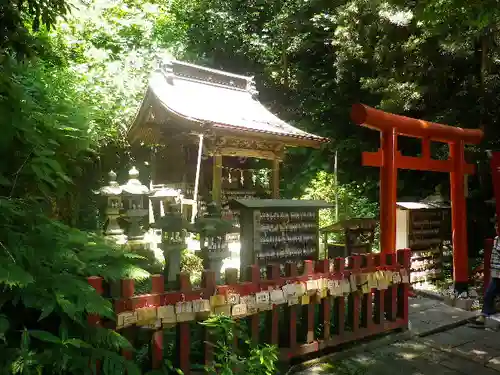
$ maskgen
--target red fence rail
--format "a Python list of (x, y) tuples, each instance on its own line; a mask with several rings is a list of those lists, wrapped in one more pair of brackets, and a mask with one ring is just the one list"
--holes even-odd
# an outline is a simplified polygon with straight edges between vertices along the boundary
[[(214, 272), (204, 271), (200, 288), (192, 288), (188, 273), (178, 274), (178, 288), (174, 291), (165, 291), (164, 277), (160, 275), (153, 275), (151, 293), (135, 296), (134, 280), (121, 280), (120, 297), (114, 303), (114, 309), (117, 315), (117, 322), (105, 322), (94, 316), (88, 318), (92, 324), (110, 324), (133, 343), (134, 339), (131, 329), (135, 326), (147, 324), (151, 332), (151, 368), (160, 368), (165, 358), (165, 343), (163, 328), (173, 326), (172, 308), (164, 306), (183, 306), (175, 304), (197, 301), (210, 300), (212, 312), (215, 306), (231, 295), (250, 296), (273, 290), (285, 290), (287, 285), (303, 285), (307, 288), (304, 296), (288, 298), (289, 303), (281, 304), (272, 303), (264, 309), (259, 305), (249, 314), (234, 319), (245, 320), (248, 325), (252, 340), (263, 343), (274, 344), (279, 347), (281, 360), (285, 361), (328, 348), (398, 329), (406, 329), (408, 325), (408, 314), (409, 276), (411, 251), (406, 249), (393, 254), (365, 254), (331, 260), (306, 261), (304, 270), (300, 276), (295, 264), (287, 264), (285, 277), (281, 277), (278, 265), (268, 266), (266, 279), (261, 279), (258, 266), (251, 266), (241, 282), (237, 281), (237, 270), (226, 270), (226, 285), (216, 285)], [(190, 374), (191, 334), (192, 326), (189, 314), (180, 315), (175, 325), (176, 347), (175, 358), (168, 358), (185, 374)], [(203, 362), (208, 365), (213, 361), (213, 346), (206, 343), (211, 341), (207, 330), (204, 327)], [(101, 295), (104, 291), (103, 280), (98, 277), (91, 277), (88, 281)], [(262, 333), (259, 328), (261, 317), (265, 317), (264, 337), (259, 337)], [(381, 276), (392, 277), (393, 283), (381, 280)], [(132, 360), (132, 353), (124, 351), (123, 356)], [(217, 313), (225, 309), (223, 305), (215, 308)], [(304, 334), (299, 338), (298, 327)], [(351, 289), (346, 292), (347, 284)]]

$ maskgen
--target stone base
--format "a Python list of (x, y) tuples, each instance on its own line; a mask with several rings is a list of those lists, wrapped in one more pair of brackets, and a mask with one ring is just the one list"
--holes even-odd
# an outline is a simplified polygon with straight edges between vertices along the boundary
[(445, 296), (443, 297), (443, 301), (446, 305), (450, 306), (455, 307), (456, 298), (455, 300), (455, 298), (451, 298), (447, 296)]
[(455, 307), (459, 308), (466, 311), (471, 311), (472, 307), (473, 304), (475, 300), (470, 298), (460, 298), (455, 300)]
[(443, 302), (448, 305), (454, 307), (467, 311), (471, 311), (472, 309), (473, 304), (475, 301), (475, 299), (467, 298), (453, 298), (446, 296), (443, 298)]

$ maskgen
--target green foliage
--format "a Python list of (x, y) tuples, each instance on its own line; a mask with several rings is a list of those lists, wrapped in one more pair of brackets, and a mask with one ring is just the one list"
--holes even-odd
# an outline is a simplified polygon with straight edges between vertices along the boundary
[(57, 17), (67, 15), (71, 8), (69, 1), (61, 0), (56, 0), (49, 2), (38, 0), (21, 0), (15, 1), (7, 0), (3, 0), (0, 6), (0, 23), (2, 27), (0, 42), (0, 61), (11, 54), (15, 54), (17, 58), (21, 59), (34, 53), (36, 48), (40, 46), (37, 39), (28, 31), (26, 21), (30, 22), (33, 30), (37, 31), (42, 24), (49, 29), (55, 25)]
[[(318, 173), (305, 190), (302, 199), (315, 199), (324, 200), (331, 203), (335, 203), (335, 196), (338, 194), (339, 207), (338, 208), (339, 216), (338, 221), (353, 218), (374, 218), (378, 216), (378, 204), (369, 200), (365, 195), (366, 187), (354, 183), (335, 186), (335, 180), (334, 175), (323, 171)], [(324, 226), (335, 223), (335, 208), (331, 209), (327, 209), (320, 211), (320, 225)]]
[(181, 370), (174, 367), (171, 361), (167, 360), (165, 360), (163, 365), (162, 365), (161, 369), (155, 370), (149, 371), (151, 372), (146, 373), (146, 375), (181, 375), (185, 374)]
[(0, 288), (2, 296), (0, 303), (0, 335), (3, 339), (0, 345), (3, 354), (0, 363), (1, 371), (19, 374), (41, 373), (60, 374), (83, 374), (87, 372), (89, 359), (98, 359), (102, 361), (107, 374), (128, 372), (138, 373), (133, 364), (125, 362), (118, 353), (119, 348), (130, 348), (129, 342), (112, 330), (90, 326), (87, 321), (88, 314), (96, 314), (105, 318), (113, 319), (112, 304), (98, 294), (87, 282), (86, 277), (99, 275), (109, 282), (123, 278), (145, 278), (147, 273), (133, 264), (137, 256), (109, 246), (99, 237), (70, 228), (47, 217), (34, 201), (0, 199)]
[[(46, 66), (41, 62), (36, 61), (22, 64), (11, 63), (8, 76), (2, 75), (3, 84), (9, 88), (0, 97), (0, 111), (3, 121), (3, 135), (1, 141), (1, 196), (22, 197), (28, 195), (32, 197), (43, 198), (62, 196), (66, 193), (72, 184), (71, 178), (78, 176), (81, 172), (76, 164), (77, 158), (86, 157), (85, 153), (90, 151), (89, 122), (89, 107), (84, 104), (80, 98), (74, 77), (67, 71)], [(79, 109), (74, 111), (75, 106)]]
[(203, 263), (202, 259), (186, 249), (181, 252), (181, 272), (187, 272), (190, 276), (191, 284), (195, 285), (199, 284), (201, 280), (202, 271), (204, 270)]
[[(500, 85), (498, 70), (499, 41), (495, 26), (498, 22), (499, 12), (494, 2), (482, 2), (480, 6), (469, 6), (463, 1), (433, 1), (413, 2), (402, 0), (383, 1), (345, 0), (332, 2), (292, 0), (249, 2), (210, 0), (175, 0), (172, 6), (169, 22), (182, 32), (181, 39), (185, 45), (183, 57), (238, 73), (255, 75), (260, 92), (260, 99), (283, 118), (304, 129), (332, 139), (331, 143), (318, 152), (300, 149), (292, 150), (284, 162), (283, 177), (286, 182), (284, 196), (298, 196), (319, 170), (331, 171), (333, 166), (333, 150), (339, 150), (339, 182), (344, 183), (354, 182), (366, 188), (366, 193), (371, 200), (376, 199), (377, 168), (361, 167), (360, 150), (375, 150), (380, 139), (377, 133), (355, 126), (349, 117), (352, 103), (361, 102), (397, 113), (465, 127), (483, 127), (486, 132), (488, 147), (498, 148), (498, 116)], [(402, 182), (399, 194), (422, 198), (437, 185), (446, 183), (448, 176), (441, 174), (403, 173), (399, 177)], [(419, 143), (403, 139), (399, 145), (408, 155), (420, 153)], [(473, 156), (480, 160), (485, 160), (480, 148)], [(418, 186), (411, 182), (424, 176)], [(484, 176), (470, 185), (482, 183)]]
[[(276, 346), (264, 345), (258, 345), (253, 342), (240, 324), (231, 318), (223, 315), (217, 315), (209, 318), (200, 324), (209, 328), (212, 337), (217, 338), (216, 342), (210, 343), (214, 348), (214, 361), (213, 365), (206, 368), (206, 372), (210, 374), (225, 375), (241, 374), (250, 375), (273, 375), (277, 373), (278, 349)], [(245, 346), (242, 352), (239, 346), (237, 352), (233, 345), (236, 336)]]

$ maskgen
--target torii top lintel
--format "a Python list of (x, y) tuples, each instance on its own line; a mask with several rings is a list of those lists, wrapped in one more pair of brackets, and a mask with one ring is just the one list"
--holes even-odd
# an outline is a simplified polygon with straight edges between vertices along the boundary
[(383, 132), (395, 129), (398, 134), (412, 137), (425, 138), (434, 141), (445, 142), (447, 143), (461, 141), (467, 144), (476, 144), (480, 143), (483, 137), (483, 131), (476, 129), (465, 129), (426, 121), (403, 116), (389, 113), (361, 104), (355, 104), (352, 106), (351, 117), (356, 124)]

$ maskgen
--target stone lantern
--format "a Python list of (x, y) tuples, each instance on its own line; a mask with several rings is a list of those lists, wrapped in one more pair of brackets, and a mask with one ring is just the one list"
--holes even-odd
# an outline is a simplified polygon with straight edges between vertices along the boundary
[(153, 213), (155, 224), (165, 215), (165, 211), (169, 209), (167, 208), (171, 205), (179, 203), (181, 196), (180, 190), (176, 189), (169, 188), (163, 185), (161, 187), (154, 189), (152, 193), (149, 197), (153, 207)]
[(174, 282), (181, 270), (181, 253), (187, 247), (186, 242), (186, 235), (188, 230), (192, 230), (191, 224), (183, 217), (180, 210), (181, 206), (181, 197), (178, 190), (165, 188), (158, 190), (151, 199), (160, 200), (164, 209), (164, 215), (158, 219), (155, 219), (155, 227), (162, 229), (162, 235), (161, 248), (163, 252), (165, 261), (165, 269), (164, 267), (165, 279), (169, 282)]
[(204, 217), (197, 219), (195, 223), (195, 230), (200, 236), (200, 254), (205, 268), (215, 271), (216, 281), (220, 283), (221, 270), (224, 259), (228, 258), (230, 254), (226, 238), (226, 234), (234, 232), (235, 229), (231, 221), (222, 219), (221, 214), (216, 204), (212, 203), (207, 205), (207, 211)]
[(129, 173), (129, 179), (125, 184), (121, 186), (124, 209), (124, 218), (128, 221), (129, 225), (128, 232), (127, 232), (129, 244), (131, 245), (138, 244), (143, 244), (144, 236), (144, 231), (141, 224), (143, 220), (149, 213), (148, 208), (144, 206), (144, 202), (147, 195), (150, 193), (149, 188), (141, 183), (138, 178), (139, 174), (138, 170), (133, 166)]
[(116, 180), (117, 176), (114, 171), (110, 171), (108, 175), (109, 179), (109, 185), (103, 187), (99, 190), (98, 194), (106, 198), (106, 208), (105, 213), (106, 215), (104, 231), (104, 235), (115, 240), (118, 243), (122, 244), (126, 242), (126, 237), (123, 230), (118, 223), (118, 219), (121, 215), (121, 211), (123, 207), (122, 196), (121, 198), (122, 189)]

